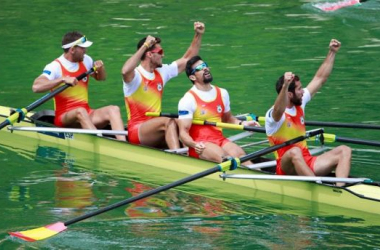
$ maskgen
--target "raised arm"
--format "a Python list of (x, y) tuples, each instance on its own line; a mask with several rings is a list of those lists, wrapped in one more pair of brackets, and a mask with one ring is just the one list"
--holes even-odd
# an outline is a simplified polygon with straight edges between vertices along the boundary
[(97, 69), (93, 75), (93, 77), (98, 81), (102, 81), (106, 80), (106, 73), (104, 65), (102, 60), (97, 60), (99, 61), (95, 61), (93, 66)]
[(308, 89), (312, 97), (313, 97), (327, 80), (333, 68), (335, 60), (335, 56), (341, 46), (341, 44), (338, 40), (334, 39), (333, 38), (330, 42), (329, 47), (329, 51), (327, 55), (327, 56), (322, 64), (319, 68), (311, 82), (307, 85), (307, 89)]
[(137, 50), (135, 54), (130, 57), (124, 64), (121, 71), (124, 82), (128, 82), (127, 83), (132, 81), (135, 75), (134, 71), (140, 62), (142, 57), (146, 50), (155, 44), (155, 37), (149, 35), (146, 40), (146, 41), (143, 46), (142, 46)]
[(200, 46), (201, 48), (201, 43), (202, 35), (204, 34), (205, 30), (205, 26), (203, 23), (199, 22), (195, 22), (194, 25), (195, 34), (191, 44), (190, 46), (182, 57), (182, 58), (176, 60), (176, 62), (178, 66), (178, 73), (180, 73), (184, 71), (187, 61), (194, 56), (199, 54)]
[(295, 76), (292, 72), (286, 72), (284, 75), (284, 81), (280, 92), (277, 97), (273, 107), (272, 116), (274, 120), (274, 121), (278, 122), (281, 118), (285, 110), (288, 105), (289, 100), (288, 99), (288, 91), (289, 87)]

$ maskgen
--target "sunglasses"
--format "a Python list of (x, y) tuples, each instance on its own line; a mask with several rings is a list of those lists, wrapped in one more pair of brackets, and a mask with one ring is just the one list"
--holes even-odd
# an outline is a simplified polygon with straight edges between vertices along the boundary
[(61, 47), (65, 49), (69, 48), (80, 45), (80, 44), (84, 44), (87, 40), (86, 36), (84, 36), (75, 41), (64, 45)]
[(191, 74), (194, 74), (195, 72), (203, 70), (203, 69), (208, 67), (208, 64), (205, 62), (203, 62), (203, 63), (196, 66), (191, 72)]
[(157, 53), (161, 55), (164, 53), (163, 49), (161, 48), (156, 48), (150, 51), (152, 53)]

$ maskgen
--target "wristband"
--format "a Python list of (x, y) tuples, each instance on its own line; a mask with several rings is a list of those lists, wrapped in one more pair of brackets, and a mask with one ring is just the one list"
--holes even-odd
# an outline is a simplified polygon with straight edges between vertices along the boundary
[(146, 42), (144, 42), (143, 46), (144, 46), (148, 49), (149, 48), (149, 44)]

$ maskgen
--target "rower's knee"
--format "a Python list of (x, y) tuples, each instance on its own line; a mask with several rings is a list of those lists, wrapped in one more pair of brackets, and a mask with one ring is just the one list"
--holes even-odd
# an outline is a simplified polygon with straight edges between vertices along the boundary
[(120, 108), (118, 106), (114, 105), (110, 105), (109, 107), (108, 105), (108, 112), (110, 117), (118, 117), (122, 116), (120, 114)]
[(352, 149), (350, 147), (343, 145), (342, 145), (338, 147), (340, 151), (341, 157), (347, 158), (351, 158), (352, 153)]
[(294, 147), (290, 149), (287, 151), (287, 155), (288, 153), (290, 158), (294, 166), (295, 162), (297, 162), (303, 159), (303, 157), (302, 150), (298, 147)]
[(86, 119), (88, 116), (87, 110), (84, 108), (78, 108), (74, 111), (76, 112), (75, 115), (78, 121), (82, 121)]
[(176, 123), (175, 119), (170, 119), (172, 118), (168, 119), (166, 123), (165, 124), (166, 130), (173, 129), (173, 130), (177, 130), (178, 128), (177, 121)]

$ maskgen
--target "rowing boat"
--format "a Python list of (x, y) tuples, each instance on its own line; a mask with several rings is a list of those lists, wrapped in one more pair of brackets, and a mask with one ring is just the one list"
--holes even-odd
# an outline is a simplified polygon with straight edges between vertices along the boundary
[[(105, 137), (84, 134), (62, 133), (25, 132), (17, 131), (10, 132), (5, 129), (0, 131), (0, 144), (10, 144), (15, 141), (25, 141), (25, 138), (32, 138), (44, 144), (53, 145), (57, 147), (65, 147), (99, 155), (100, 159), (105, 156), (126, 161), (124, 166), (108, 164), (100, 171), (111, 172), (117, 172), (131, 178), (140, 179), (141, 172), (147, 170), (150, 177), (144, 176), (144, 181), (159, 180), (160, 184), (197, 173), (214, 166), (215, 163), (141, 146), (133, 145)], [(375, 182), (369, 183), (363, 181), (350, 184), (345, 187), (337, 187), (332, 184), (311, 181), (267, 179), (231, 178), (236, 176), (267, 175), (271, 173), (258, 170), (249, 170), (240, 168), (232, 172), (228, 171), (224, 176), (229, 178), (222, 178), (217, 174), (213, 174), (188, 184), (188, 190), (193, 188), (206, 189), (226, 199), (233, 196), (238, 196), (242, 199), (255, 199), (257, 192), (263, 191), (279, 195), (283, 200), (287, 197), (300, 199), (317, 204), (325, 204), (329, 206), (342, 208), (376, 214), (380, 214), (380, 184)], [(34, 113), (30, 112), (18, 125), (27, 127), (44, 126), (46, 123), (32, 122)], [(10, 108), (0, 106), (0, 122), (4, 121), (10, 114)]]

